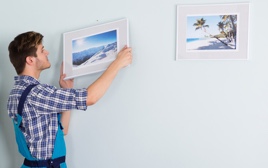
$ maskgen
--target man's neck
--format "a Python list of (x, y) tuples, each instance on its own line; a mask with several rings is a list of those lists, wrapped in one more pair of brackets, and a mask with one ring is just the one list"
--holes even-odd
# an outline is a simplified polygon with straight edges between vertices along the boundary
[(40, 72), (35, 72), (37, 71), (33, 72), (35, 71), (29, 71), (25, 70), (20, 74), (18, 75), (21, 75), (30, 76), (36, 79), (39, 79), (40, 75)]

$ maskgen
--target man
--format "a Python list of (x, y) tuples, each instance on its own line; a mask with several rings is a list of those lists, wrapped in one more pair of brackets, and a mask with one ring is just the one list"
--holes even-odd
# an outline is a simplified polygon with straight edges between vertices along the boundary
[(97, 80), (86, 88), (80, 89), (73, 89), (73, 80), (64, 80), (66, 74), (62, 74), (62, 65), (59, 82), (61, 89), (47, 84), (41, 84), (38, 79), (42, 71), (49, 68), (51, 65), (48, 59), (49, 52), (44, 47), (42, 43), (43, 37), (40, 33), (30, 31), (18, 35), (8, 46), (10, 60), (19, 76), (15, 76), (15, 83), (10, 93), (7, 106), (9, 116), (13, 121), (19, 151), (25, 158), (22, 168), (37, 167), (58, 167), (63, 168), (67, 167), (65, 161), (65, 144), (63, 135), (67, 134), (70, 118), (70, 110), (75, 109), (86, 110), (87, 106), (95, 104), (105, 93), (120, 69), (130, 64), (132, 60), (131, 48), (125, 46), (118, 54), (116, 58)]

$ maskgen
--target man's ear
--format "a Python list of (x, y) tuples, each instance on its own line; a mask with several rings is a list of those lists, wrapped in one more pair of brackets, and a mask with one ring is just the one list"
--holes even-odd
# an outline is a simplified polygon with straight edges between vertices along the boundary
[(34, 62), (34, 57), (32, 56), (27, 56), (26, 59), (26, 64), (32, 65)]

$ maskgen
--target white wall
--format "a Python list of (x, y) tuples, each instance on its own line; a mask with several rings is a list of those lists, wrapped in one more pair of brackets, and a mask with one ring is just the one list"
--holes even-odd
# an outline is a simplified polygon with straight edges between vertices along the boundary
[[(45, 36), (44, 45), (50, 52), (51, 68), (43, 72), (40, 79), (43, 83), (48, 83), (58, 86), (59, 66), (62, 60), (62, 33), (127, 17), (130, 24), (130, 44), (133, 49), (133, 64), (120, 72), (105, 96), (94, 106), (89, 107), (87, 111), (73, 111), (69, 134), (66, 138), (67, 146), (67, 162), (69, 167), (74, 168), (88, 167), (97, 168), (162, 168), (166, 167), (173, 168), (268, 168), (268, 82), (267, 31), (268, 1), (251, 0), (250, 31), (250, 60), (244, 61), (222, 61), (218, 60), (188, 61), (175, 61), (176, 9), (176, 4), (192, 4), (223, 3), (227, 1), (213, 0), (196, 1), (170, 0), (127, 0), (100, 0), (96, 1), (76, 0), (25, 0), (21, 1), (13, 0), (6, 1), (0, 0), (0, 94), (0, 159), (1, 167), (6, 168), (19, 167), (23, 159), (17, 152), (12, 123), (7, 114), (6, 103), (9, 91), (13, 84), (13, 77), (16, 73), (9, 61), (7, 47), (9, 43), (17, 34), (31, 30), (40, 32)], [(101, 73), (75, 78), (75, 88), (85, 87), (99, 77)], [(246, 2), (238, 0), (235, 2)]]

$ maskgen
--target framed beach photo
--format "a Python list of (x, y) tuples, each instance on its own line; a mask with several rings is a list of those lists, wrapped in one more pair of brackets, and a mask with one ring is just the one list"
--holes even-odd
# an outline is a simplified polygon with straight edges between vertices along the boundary
[(194, 60), (205, 59), (240, 60), (248, 60), (248, 50), (249, 18), (249, 3), (233, 3), (235, 4), (193, 5), (177, 5), (177, 25), (176, 32), (177, 30), (176, 43), (176, 60)]
[(123, 19), (103, 24), (97, 25), (82, 29), (70, 32), (63, 33), (63, 41), (64, 43), (63, 48), (63, 53), (64, 57), (63, 60), (64, 64), (63, 71), (66, 75), (66, 79), (74, 78), (77, 77), (98, 72), (103, 71), (109, 66), (112, 61), (114, 61), (118, 53), (125, 45), (129, 46), (128, 29), (128, 19)]

